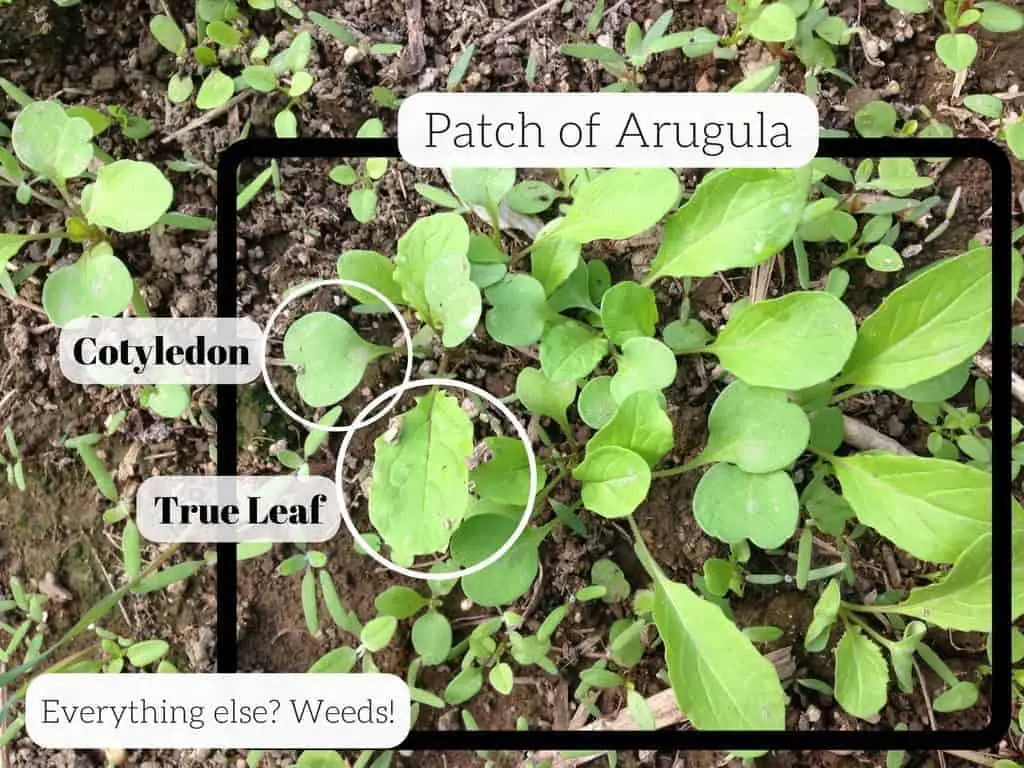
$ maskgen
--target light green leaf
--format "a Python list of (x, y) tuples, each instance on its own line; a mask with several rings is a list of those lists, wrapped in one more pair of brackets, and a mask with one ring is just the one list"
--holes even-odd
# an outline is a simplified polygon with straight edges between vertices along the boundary
[(865, 138), (877, 138), (893, 135), (898, 116), (894, 107), (886, 102), (874, 99), (855, 113), (854, 121), (857, 132)]
[(716, 171), (704, 178), (686, 204), (668, 218), (663, 238), (647, 279), (647, 285), (660, 277), (709, 276), (720, 270), (753, 266), (766, 260), (780, 251), (791, 241), (800, 219), (807, 197), (810, 181), (810, 168), (794, 170), (757, 169), (732, 169)]
[(868, 719), (878, 714), (887, 701), (888, 667), (879, 647), (856, 628), (848, 628), (836, 647), (835, 678), (835, 699), (847, 713), (862, 719)]
[(414, 649), (421, 657), (425, 665), (431, 666), (443, 663), (451, 650), (452, 642), (452, 632), (450, 623), (438, 610), (430, 610), (415, 621), (411, 633), (411, 639)]
[(439, 261), (428, 268), (424, 284), (424, 292), (431, 315), (443, 329), (442, 342), (447, 347), (457, 347), (470, 336), (478, 324), (482, 310), (482, 301), (479, 289), (470, 277), (470, 266), (468, 260), (463, 257), (450, 266), (447, 259)]
[[(496, 607), (510, 604), (529, 590), (539, 570), (538, 546), (541, 538), (536, 529), (527, 529), (523, 534), (501, 558), (482, 570), (461, 578), (462, 590), (469, 599), (481, 606)], [(451, 538), (451, 557), (462, 567), (470, 567), (492, 555), (512, 534), (520, 521), (503, 515), (481, 514), (466, 519)]]
[(941, 35), (936, 39), (935, 48), (937, 54), (941, 61), (950, 69), (956, 72), (967, 70), (975, 60), (978, 47), (977, 42), (970, 34), (962, 33), (946, 33)]
[[(359, 223), (369, 223), (376, 214), (378, 198), (374, 189), (360, 188), (352, 190), (349, 196), (348, 203), (353, 216)], [(288, 132), (288, 137), (296, 136), (294, 128)], [(280, 131), (278, 136), (285, 136)]]
[(391, 440), (387, 434), (377, 438), (369, 504), (370, 521), (393, 550), (408, 555), (424, 554), (445, 551), (452, 534), (459, 526), (469, 507), (469, 472), (466, 462), (473, 450), (473, 424), (454, 398), (437, 390), (420, 398), (415, 408), (399, 417), (399, 434)]
[(992, 0), (985, 0), (976, 5), (982, 10), (980, 25), (988, 31), (999, 33), (1009, 33), (1019, 31), (1024, 28), (1024, 13), (1003, 3)]
[(608, 376), (598, 376), (588, 381), (580, 392), (577, 404), (577, 408), (581, 418), (587, 425), (594, 429), (600, 429), (608, 423), (616, 412), (618, 405), (611, 393), (611, 384), (612, 378)]
[(638, 391), (648, 391), (657, 392), (670, 386), (675, 379), (677, 370), (675, 355), (666, 345), (656, 339), (645, 337), (634, 337), (623, 343), (621, 354), (616, 356), (617, 368), (610, 385), (612, 395), (620, 404), (630, 395)]
[[(401, 287), (395, 279), (395, 265), (385, 256), (373, 250), (351, 250), (342, 253), (338, 260), (337, 271), (340, 278), (362, 283), (375, 289), (399, 307), (404, 303)], [(381, 303), (379, 299), (366, 291), (346, 286), (342, 288), (360, 303), (373, 305)]]
[(944, 372), (905, 388), (900, 388), (895, 390), (900, 396), (910, 401), (926, 403), (940, 403), (953, 397), (963, 390), (970, 376), (972, 360), (968, 359)]
[(576, 381), (587, 377), (607, 354), (609, 350), (607, 340), (580, 323), (570, 321), (550, 327), (543, 335), (540, 346), (540, 357), (541, 367), (546, 376), (553, 381)]
[(432, 315), (426, 295), (426, 283), (428, 271), (437, 264), (444, 265), (439, 269), (454, 269), (459, 275), (468, 275), (468, 260), (466, 256), (470, 240), (468, 226), (460, 215), (452, 213), (442, 213), (421, 218), (407, 230), (398, 241), (394, 277), (401, 287), (404, 298), (430, 325), (437, 326), (438, 320)]
[(308, 673), (313, 674), (342, 674), (350, 672), (354, 667), (358, 659), (355, 649), (345, 646), (332, 650), (322, 656), (309, 668)]
[(674, 172), (664, 168), (647, 168), (641, 169), (615, 168), (602, 173), (594, 179), (574, 188), (574, 199), (561, 222), (548, 234), (582, 243), (603, 239), (628, 239), (654, 226), (674, 205), (679, 195), (679, 183)]
[(832, 579), (817, 600), (813, 609), (813, 617), (805, 635), (804, 644), (809, 652), (819, 652), (827, 646), (829, 639), (831, 628), (836, 622), (841, 604), (841, 595), (838, 580)]
[(702, 351), (713, 338), (697, 318), (690, 318), (686, 320), (675, 320), (665, 326), (662, 333), (664, 341), (677, 355)]
[(645, 499), (650, 486), (651, 477), (649, 466), (642, 456), (627, 449), (614, 445), (606, 445), (595, 450), (588, 450), (585, 460), (573, 470), (573, 477), (582, 483), (582, 498), (584, 506), (589, 510), (607, 518), (617, 518), (629, 516)]
[(648, 391), (637, 391), (626, 398), (610, 418), (587, 443), (587, 454), (608, 445), (622, 447), (640, 455), (652, 468), (673, 448), (673, 427), (671, 421), (659, 403), (656, 395)]
[(781, 471), (764, 474), (750, 474), (731, 464), (719, 463), (710, 468), (702, 477), (694, 494), (693, 511), (697, 522), (706, 533), (726, 543), (735, 544), (747, 539), (764, 549), (774, 549), (785, 543), (795, 532), (799, 518), (799, 499), (791, 478), (787, 473)]
[(581, 262), (580, 256), (581, 246), (579, 242), (555, 236), (557, 237), (542, 237), (537, 241), (530, 254), (531, 264), (531, 273), (544, 287), (546, 294), (550, 295), (569, 278)]
[(651, 289), (631, 281), (624, 281), (616, 284), (603, 294), (601, 305), (601, 321), (606, 335), (614, 344), (621, 345), (631, 338), (643, 336), (649, 337), (653, 336), (658, 317), (655, 295)]
[(738, 380), (730, 384), (717, 398), (708, 417), (709, 439), (700, 457), (702, 463), (719, 462), (731, 462), (747, 473), (766, 473), (782, 469), (793, 463), (806, 450), (810, 436), (810, 422), (803, 409), (789, 401), (785, 393), (779, 390), (750, 386)]
[(903, 388), (941, 374), (975, 354), (987, 340), (991, 330), (991, 249), (978, 248), (944, 262), (918, 275), (885, 298), (880, 307), (865, 320), (858, 333), (855, 347), (843, 370), (841, 382), (864, 387)]
[(545, 182), (538, 180), (526, 180), (515, 185), (505, 197), (505, 202), (512, 210), (529, 215), (536, 214), (548, 209), (559, 196), (559, 192)]
[(163, 418), (175, 419), (181, 417), (188, 409), (191, 403), (191, 394), (188, 386), (183, 384), (162, 384), (145, 388), (140, 398), (141, 404)]
[(978, 687), (974, 682), (962, 681), (945, 691), (933, 701), (933, 709), (937, 712), (946, 713), (960, 711), (974, 707), (977, 703), (979, 695)]
[(386, 647), (390, 642), (397, 628), (397, 618), (385, 615), (376, 617), (368, 622), (363, 628), (360, 634), (360, 644), (372, 653), (379, 651)]
[(886, 0), (887, 4), (905, 13), (909, 14), (924, 13), (928, 11), (932, 8), (932, 0)]
[[(470, 474), (470, 478), (480, 499), (515, 506), (521, 510), (529, 500), (530, 473), (526, 449), (522, 441), (517, 438), (503, 437), (491, 437), (484, 440), (490, 454), (490, 458), (480, 463)], [(543, 487), (546, 481), (546, 474), (542, 466), (537, 462), (538, 490)]]
[(149, 26), (151, 33), (158, 43), (170, 52), (179, 57), (184, 55), (186, 48), (186, 39), (180, 28), (172, 18), (163, 14), (158, 14), (150, 19)]
[(202, 110), (209, 110), (220, 106), (229, 100), (234, 95), (234, 81), (219, 70), (212, 70), (203, 81), (197, 93), (195, 101), (196, 107)]
[(545, 324), (552, 313), (547, 305), (545, 289), (541, 283), (528, 275), (517, 273), (508, 275), (502, 280), (486, 289), (485, 294), (492, 307), (486, 314), (485, 323), (488, 334), (497, 342), (513, 347), (524, 347), (536, 343), (541, 337)]
[(428, 599), (409, 587), (394, 585), (376, 596), (374, 604), (378, 614), (390, 616), (400, 620), (408, 618), (414, 615), (428, 603)]
[(78, 176), (84, 172), (93, 158), (94, 150), (92, 143), (93, 131), (89, 123), (81, 117), (69, 117), (57, 102), (39, 101), (25, 106), (18, 114), (13, 124), (11, 140), (14, 152), (23, 164), (40, 175), (58, 182)]
[(866, 452), (831, 459), (842, 488), (843, 497), (848, 500), (861, 523), (875, 530), (901, 549), (922, 560), (939, 563), (952, 563), (980, 536), (989, 531), (991, 526), (991, 475), (981, 470), (949, 460), (873, 452)]
[(497, 206), (511, 189), (515, 183), (516, 170), (512, 168), (501, 168), (457, 167), (450, 171), (451, 185), (456, 194), (467, 204), (482, 206), (489, 210)]
[(750, 25), (749, 29), (752, 36), (764, 42), (779, 43), (787, 42), (796, 37), (797, 29), (797, 19), (792, 9), (782, 1), (763, 6), (760, 13)]
[(95, 181), (84, 189), (82, 197), (83, 210), (91, 223), (123, 233), (143, 231), (155, 224), (170, 208), (173, 198), (173, 187), (156, 166), (150, 163), (127, 160), (118, 160), (99, 169)]
[(251, 88), (262, 93), (269, 93), (277, 89), (278, 85), (278, 77), (275, 71), (270, 66), (264, 65), (251, 65), (242, 70), (241, 74), (242, 80)]
[(849, 356), (856, 339), (856, 328), (853, 316), (843, 302), (829, 293), (818, 291), (795, 291), (779, 298), (757, 302), (731, 317), (709, 350), (717, 355), (723, 367), (750, 385), (793, 390), (804, 389), (827, 380), (839, 372)]
[(366, 342), (351, 325), (341, 317), (328, 312), (317, 311), (306, 314), (290, 325), (284, 336), (284, 357), (291, 365), (302, 368), (296, 379), (296, 387), (303, 401), (313, 407), (323, 407), (335, 404), (352, 392), (362, 379), (366, 367), (375, 359), (393, 353), (393, 348)]
[(170, 651), (170, 646), (166, 641), (158, 639), (153, 639), (134, 643), (125, 650), (125, 654), (132, 665), (137, 668), (141, 668), (156, 662), (165, 656)]
[(124, 264), (114, 254), (110, 245), (104, 242), (96, 245), (70, 266), (59, 268), (50, 275), (43, 287), (42, 302), (50, 322), (62, 327), (73, 319), (92, 316), (115, 317), (131, 304), (134, 286), (131, 276)]
[(971, 94), (964, 97), (964, 105), (969, 109), (977, 113), (992, 119), (999, 119), (1003, 113), (1004, 105), (1001, 99), (988, 94)]
[(527, 410), (539, 416), (546, 416), (554, 420), (568, 431), (566, 411), (576, 396), (576, 383), (572, 381), (555, 382), (549, 379), (539, 368), (524, 368), (517, 377), (515, 395)]
[(491, 668), (488, 679), (492, 687), (499, 693), (505, 695), (510, 694), (513, 688), (514, 680), (513, 672), (510, 666), (504, 662), (500, 662)]

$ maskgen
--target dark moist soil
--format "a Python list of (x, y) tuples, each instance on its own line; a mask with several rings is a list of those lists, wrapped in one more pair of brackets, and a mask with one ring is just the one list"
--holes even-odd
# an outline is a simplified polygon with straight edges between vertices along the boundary
[[(49, 603), (49, 637), (70, 625), (120, 574), (118, 543), (98, 518), (105, 505), (78, 459), (60, 446), (63, 437), (101, 429), (104, 417), (124, 407), (130, 418), (99, 446), (125, 497), (148, 474), (205, 472), (212, 427), (165, 422), (137, 409), (137, 393), (75, 387), (61, 377), (55, 360), (56, 331), (31, 309), (6, 303), (0, 305), (4, 342), (0, 356), (0, 425), (12, 425), (24, 457), (29, 491), (0, 496), (0, 584), (16, 573), (32, 586), (50, 574), (71, 600)], [(153, 136), (135, 143), (114, 134), (99, 141), (111, 155), (158, 161), (191, 158), (200, 169), (174, 176), (177, 211), (214, 216), (216, 156), (249, 125), (251, 135), (267, 135), (278, 104), (271, 98), (248, 99), (212, 123), (164, 141), (196, 116), (190, 108), (169, 106), (162, 95), (173, 64), (145, 30), (156, 9), (136, 0), (61, 8), (45, 0), (28, 0), (0, 9), (2, 74), (39, 98), (58, 96), (67, 103), (120, 104), (155, 123)], [(240, 220), (239, 312), (264, 319), (285, 287), (312, 276), (333, 277), (334, 257), (346, 247), (374, 248), (391, 254), (395, 237), (426, 210), (408, 184), (396, 190), (391, 173), (382, 186), (382, 211), (373, 227), (356, 226), (344, 209), (342, 190), (327, 182), (302, 184), (301, 174), (323, 180), (325, 163), (286, 167), (283, 205), (268, 205), (265, 193)], [(352, 135), (363, 120), (380, 112), (368, 100), (371, 85), (391, 85), (399, 95), (443, 86), (448, 71), (463, 47), (501, 29), (534, 7), (528, 0), (503, 0), (477, 5), (444, 0), (422, 9), (424, 55), (391, 63), (371, 58), (346, 65), (340, 43), (319, 43), (311, 66), (318, 82), (299, 110), (302, 135)], [(868, 63), (860, 41), (839, 52), (839, 64), (857, 79), (856, 87), (823, 76), (820, 106), (823, 125), (850, 130), (855, 109), (873, 98), (889, 99), (904, 118), (923, 117), (915, 105), (925, 105), (962, 135), (991, 136), (984, 123), (947, 107), (953, 76), (936, 62), (932, 44), (944, 28), (937, 15), (914, 16), (909, 23), (878, 0), (842, 1), (831, 10), (866, 28), (883, 66)], [(591, 5), (577, 2), (568, 14), (553, 10), (477, 49), (462, 88), (479, 91), (593, 91), (605, 83), (595, 66), (558, 55), (558, 45), (581, 38)], [(246, 669), (299, 670), (347, 638), (326, 631), (319, 640), (308, 638), (299, 612), (297, 583), (277, 582), (272, 567), (285, 553), (240, 566), (240, 657)], [(147, 237), (123, 237), (116, 250), (138, 278), (153, 314), (214, 315), (215, 252), (213, 235), (172, 230)], [(123, 605), (137, 637), (165, 637), (181, 670), (212, 670), (213, 582), (206, 572), (176, 595), (129, 599)], [(587, 610), (567, 621), (556, 637), (567, 682), (521, 681), (509, 699), (482, 694), (471, 708), (483, 728), (510, 727), (515, 712), (562, 728), (572, 703), (568, 680), (588, 641), (618, 613)], [(697, 531), (688, 513), (696, 475), (658, 481), (636, 518), (656, 556), (676, 578), (686, 581), (706, 558), (722, 551)], [(533, 615), (538, 618), (587, 580), (590, 562), (605, 555), (621, 563), (635, 588), (645, 581), (617, 527), (593, 524), (586, 539), (556, 531), (543, 549), (543, 587)], [(647, 90), (724, 90), (774, 55), (757, 43), (747, 43), (737, 62), (689, 61), (676, 52), (661, 56), (647, 69)], [(703, 446), (705, 413), (717, 389), (693, 357), (669, 393), (677, 446), (669, 461), (684, 461)], [(735, 608), (742, 624), (774, 623), (788, 631), (780, 645), (793, 644), (798, 675), (809, 674), (797, 643), (814, 598), (797, 592), (750, 590)], [(406, 3), (396, 0), (315, 1), (305, 5), (343, 20), (372, 39), (405, 42), (408, 36)], [(965, 192), (956, 224), (934, 246), (947, 256), (986, 226), (987, 188), (978, 170), (956, 162), (939, 179), (945, 200), (958, 184)], [(962, 93), (1003, 91), (1020, 82), (1022, 39), (982, 34), (979, 57)], [(366, 568), (375, 565), (339, 537), (331, 562), (347, 603), (365, 620), (373, 615), (373, 597), (396, 579)], [(898, 398), (851, 400), (850, 412), (920, 452), (925, 432)], [(268, 400), (261, 392), (247, 399), (242, 397), (243, 447), (262, 429), (295, 447), (304, 432), (283, 419), (265, 424)], [(510, 392), (522, 361), (496, 349), (493, 361), (466, 366), (455, 374), (502, 395)], [(235, 755), (197, 751), (132, 753), (125, 765), (159, 768), (241, 765)], [(101, 766), (99, 753), (43, 753), (23, 737), (11, 747), (13, 767)], [(880, 766), (882, 755), (783, 752), (760, 763), (772, 766)], [(709, 280), (697, 283), (692, 298), (699, 317), (712, 323), (746, 287)], [(797, 702), (791, 727), (864, 728), (849, 720), (815, 694)], [(732, 21), (721, 2), (678, 4), (672, 30), (703, 25), (723, 33)], [(723, 762), (720, 753), (620, 754), (620, 764), (703, 768)], [(652, 20), (670, 5), (641, 1), (616, 4), (601, 30), (618, 44), (629, 19)], [(879, 727), (902, 723), (925, 729), (919, 700), (896, 696)], [(47, 224), (47, 209), (15, 207), (9, 194), (0, 198), (3, 230), (14, 231), (28, 218)], [(405, 765), (468, 765), (482, 762), (467, 755), (432, 753), (401, 758)], [(870, 289), (853, 297), (866, 310), (882, 287), (873, 274), (853, 267), (851, 286)], [(271, 466), (264, 447), (241, 454), (240, 469), (254, 471)], [(37, 263), (43, 275), (57, 263), (34, 245), (20, 254), (20, 264)], [(782, 71), (788, 89), (803, 89), (803, 67), (789, 56)], [(641, 665), (635, 680), (645, 694), (659, 688), (655, 665)], [(972, 714), (939, 716), (941, 728), (976, 728), (980, 723)], [(930, 638), (948, 660), (975, 640)], [(535, 84), (524, 82), (524, 66), (531, 51), (539, 58)], [(868, 540), (861, 562), (881, 564), (885, 553)], [(864, 589), (883, 582), (876, 565), (859, 574)], [(191, 17), (191, 3), (172, 0), (168, 9), (179, 19)], [(379, 656), (382, 667), (399, 669), (409, 661), (397, 654)], [(402, 371), (383, 364), (373, 375), (391, 384)], [(40, 281), (35, 277), (20, 295), (38, 305)], [(284, 25), (262, 16), (259, 30), (273, 37)], [(932, 754), (909, 756), (910, 766), (938, 766)], [(662, 315), (678, 306), (679, 296), (661, 295)], [(899, 560), (901, 574), (912, 576), (921, 564)], [(289, 758), (268, 755), (264, 765), (286, 765)], [(124, 632), (124, 617), (115, 611), (110, 626)], [(212, 408), (212, 393), (200, 392), (196, 400)], [(354, 446), (355, 455), (369, 455), (367, 440)], [(601, 701), (605, 711), (617, 710), (621, 701)], [(393, 115), (384, 114), (389, 134), (394, 130)], [(316, 472), (334, 471), (329, 458)], [(968, 765), (947, 755), (948, 766)], [(1018, 186), (1023, 166), (1013, 162)], [(822, 716), (811, 724), (812, 705)], [(629, 267), (619, 258), (618, 277)]]

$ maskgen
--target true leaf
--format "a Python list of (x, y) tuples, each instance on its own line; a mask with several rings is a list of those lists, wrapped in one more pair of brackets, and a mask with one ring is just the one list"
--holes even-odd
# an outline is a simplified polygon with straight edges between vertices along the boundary
[(677, 370), (675, 355), (666, 345), (656, 339), (645, 337), (634, 337), (623, 343), (621, 354), (616, 356), (617, 369), (610, 384), (611, 393), (617, 402), (621, 403), (630, 395), (638, 391), (659, 391), (671, 385), (675, 379)]
[(154, 639), (135, 643), (125, 650), (125, 654), (133, 666), (141, 668), (153, 663), (164, 657), (170, 650), (169, 644), (166, 641), (158, 639)]
[(577, 402), (577, 406), (581, 419), (589, 426), (595, 429), (600, 429), (610, 421), (617, 409), (618, 405), (611, 393), (611, 376), (598, 376), (588, 381), (581, 391)]
[(693, 500), (693, 512), (698, 523), (706, 533), (724, 542), (732, 544), (748, 540), (765, 549), (774, 549), (785, 543), (795, 532), (799, 517), (799, 499), (792, 481), (787, 473), (782, 471), (763, 474), (750, 474), (731, 464), (719, 463), (710, 468), (699, 481)]
[(378, 614), (391, 616), (397, 619), (405, 619), (414, 615), (427, 604), (428, 600), (413, 589), (399, 585), (388, 588), (377, 596), (373, 602)]
[(580, 256), (581, 246), (579, 242), (557, 236), (538, 239), (530, 254), (531, 264), (531, 273), (543, 286), (547, 295), (550, 295), (569, 278), (581, 262)]
[(709, 349), (718, 357), (724, 367), (749, 385), (794, 390), (807, 388), (827, 380), (840, 371), (850, 354), (856, 340), (856, 328), (854, 319), (848, 308), (835, 296), (821, 291), (795, 291), (779, 298), (756, 302), (737, 315), (732, 316)]
[(888, 667), (878, 646), (858, 629), (848, 628), (836, 648), (835, 677), (835, 699), (845, 711), (854, 716), (863, 719), (873, 718), (882, 708), (887, 701)]
[(428, 268), (424, 284), (424, 293), (431, 315), (442, 328), (442, 342), (447, 347), (456, 347), (470, 336), (478, 324), (482, 310), (482, 302), (479, 288), (471, 279), (469, 261), (463, 257), (451, 266), (444, 259)]
[(118, 160), (99, 169), (95, 182), (84, 189), (82, 197), (84, 213), (91, 223), (123, 233), (143, 231), (155, 224), (170, 208), (173, 197), (173, 187), (156, 166), (150, 163), (127, 160)]
[(545, 289), (541, 283), (528, 275), (518, 273), (508, 275), (499, 282), (486, 289), (485, 294), (492, 307), (486, 314), (485, 323), (488, 334), (496, 341), (514, 347), (530, 346), (540, 339), (551, 310), (547, 307)]
[[(525, 445), (518, 438), (500, 437), (491, 437), (484, 440), (490, 454), (490, 458), (480, 463), (470, 474), (470, 479), (474, 483), (477, 495), (482, 499), (502, 504), (513, 505), (521, 510), (529, 500), (530, 473)], [(538, 464), (538, 490), (545, 484), (546, 476), (543, 467)]]
[(616, 518), (628, 516), (642, 503), (649, 489), (651, 478), (649, 466), (642, 456), (627, 449), (614, 445), (606, 445), (588, 453), (583, 462), (573, 470), (573, 477), (582, 483), (582, 500), (586, 508), (606, 518)]
[(978, 685), (968, 681), (961, 681), (945, 691), (933, 701), (933, 709), (937, 712), (946, 713), (960, 711), (971, 708), (977, 703), (979, 695)]
[(186, 40), (183, 32), (172, 18), (162, 13), (150, 18), (149, 27), (153, 36), (165, 49), (179, 57), (185, 53), (186, 47)]
[(750, 32), (755, 38), (765, 42), (777, 43), (788, 42), (796, 36), (797, 30), (797, 19), (792, 9), (782, 1), (763, 6), (760, 13), (749, 26)]
[(515, 183), (516, 172), (514, 168), (500, 168), (458, 167), (451, 170), (451, 185), (456, 194), (465, 202), (471, 205), (479, 205), (489, 209), (498, 205)]
[(397, 628), (397, 619), (393, 616), (384, 615), (376, 617), (368, 622), (363, 628), (360, 634), (360, 642), (369, 652), (376, 652), (381, 650), (389, 644)]
[(553, 381), (576, 381), (589, 375), (608, 353), (608, 343), (604, 338), (580, 323), (570, 321), (552, 326), (543, 335), (540, 346), (540, 357), (541, 367), (546, 376)]
[[(342, 253), (338, 260), (337, 271), (340, 278), (365, 284), (377, 290), (396, 305), (400, 305), (404, 303), (401, 287), (394, 277), (395, 267), (391, 260), (376, 251), (366, 250), (351, 250)], [(381, 300), (366, 291), (344, 285), (344, 291), (360, 302), (366, 304), (379, 304)]]
[[(463, 577), (461, 581), (463, 592), (478, 605), (492, 607), (510, 604), (527, 592), (535, 579), (539, 568), (538, 548), (541, 537), (536, 529), (527, 529), (504, 555), (486, 568)], [(451, 540), (451, 557), (464, 568), (475, 565), (493, 554), (512, 534), (520, 521), (501, 515), (482, 514), (468, 518), (458, 528)]]
[(646, 282), (650, 283), (661, 277), (709, 276), (720, 270), (753, 266), (766, 260), (783, 249), (791, 240), (799, 222), (807, 196), (810, 180), (810, 170), (730, 169), (712, 173), (701, 182), (690, 199), (666, 221), (664, 235)]
[(618, 446), (629, 450), (639, 455), (653, 468), (673, 447), (673, 429), (671, 421), (659, 403), (656, 394), (646, 391), (637, 391), (624, 400), (611, 417), (587, 443), (588, 453), (607, 445)]
[(621, 345), (631, 338), (642, 336), (653, 337), (658, 314), (654, 291), (631, 281), (624, 281), (614, 285), (603, 295), (601, 305), (601, 321), (606, 335), (614, 344)]
[(433, 325), (438, 322), (431, 312), (426, 293), (427, 272), (436, 265), (440, 265), (439, 270), (454, 269), (460, 274), (468, 277), (468, 260), (466, 256), (470, 239), (468, 227), (461, 215), (450, 213), (430, 215), (420, 219), (402, 235), (398, 242), (394, 278), (401, 285), (404, 298), (429, 324)]
[(375, 440), (375, 456), (370, 493), (369, 513), (372, 524), (393, 550), (408, 555), (433, 553), (445, 550), (451, 536), (465, 515), (469, 505), (469, 474), (466, 462), (473, 449), (473, 424), (456, 399), (437, 390), (419, 398), (416, 407), (399, 417), (399, 433), (393, 440), (384, 435)]
[(576, 396), (576, 383), (572, 381), (553, 382), (541, 370), (534, 368), (524, 368), (517, 377), (515, 393), (517, 397), (528, 410), (540, 416), (547, 416), (562, 425), (564, 429), (568, 429), (566, 411)]

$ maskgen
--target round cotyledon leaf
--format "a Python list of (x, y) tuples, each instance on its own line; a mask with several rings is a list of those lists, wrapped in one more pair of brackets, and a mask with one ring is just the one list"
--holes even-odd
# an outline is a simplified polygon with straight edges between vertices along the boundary
[(652, 338), (639, 336), (628, 339), (622, 346), (621, 354), (616, 356), (617, 368), (610, 385), (611, 392), (616, 401), (621, 403), (631, 394), (638, 391), (659, 391), (671, 385), (676, 376), (677, 366), (675, 355), (670, 348), (660, 341)]
[(631, 338), (643, 336), (648, 337), (653, 336), (658, 315), (654, 291), (631, 281), (624, 281), (613, 286), (604, 293), (601, 303), (601, 320), (605, 333), (613, 343), (621, 345)]
[(781, 471), (764, 474), (748, 474), (733, 464), (719, 463), (710, 468), (699, 481), (693, 500), (694, 515), (701, 528), (710, 535), (726, 543), (733, 544), (748, 540), (765, 549), (773, 549), (780, 546), (792, 536), (796, 529), (799, 517), (799, 502), (797, 492), (789, 475)]
[(62, 326), (77, 318), (93, 316), (110, 317), (118, 315), (131, 304), (134, 286), (131, 276), (126, 266), (115, 256), (109, 243), (98, 243), (72, 265), (60, 268), (50, 275), (43, 287), (42, 300), (43, 306), (51, 322), (58, 326)]
[(56, 102), (40, 101), (25, 106), (18, 115), (12, 128), (11, 139), (14, 152), (22, 163), (40, 175), (52, 180), (61, 181), (78, 176), (85, 171), (93, 157), (94, 149), (92, 143), (93, 129), (85, 119), (78, 117), (69, 117), (62, 106)]
[(173, 188), (158, 168), (151, 163), (128, 160), (120, 160), (103, 167), (97, 173), (96, 181), (85, 188), (82, 197), (84, 213), (91, 223), (122, 233), (143, 231), (155, 224), (170, 207), (173, 199)]
[(703, 462), (731, 462), (747, 473), (766, 473), (782, 469), (797, 459), (807, 447), (810, 435), (810, 423), (804, 409), (789, 401), (784, 391), (750, 386), (738, 380), (730, 384), (716, 399), (708, 418), (709, 439), (701, 457)]
[(536, 343), (541, 337), (547, 320), (553, 313), (547, 306), (545, 289), (541, 283), (533, 277), (521, 273), (508, 275), (502, 280), (486, 289), (485, 294), (492, 307), (486, 314), (485, 323), (487, 332), (495, 341), (513, 347), (524, 347)]
[(588, 452), (585, 459), (573, 472), (573, 477), (582, 483), (582, 501), (587, 509), (606, 518), (617, 518), (629, 516), (645, 499), (650, 486), (651, 476), (647, 461), (637, 453), (616, 445), (606, 445)]
[(323, 407), (333, 405), (348, 395), (360, 382), (368, 364), (375, 359), (393, 352), (392, 348), (367, 342), (342, 318), (327, 312), (312, 312), (301, 317), (289, 326), (284, 339), (284, 357), (292, 365), (301, 368), (296, 380), (296, 386), (302, 400), (312, 407)]
[[(482, 570), (461, 578), (462, 588), (467, 597), (482, 606), (495, 607), (509, 604), (528, 591), (538, 573), (539, 563), (538, 548), (542, 537), (537, 530), (528, 528), (502, 557)], [(520, 521), (501, 515), (482, 514), (467, 518), (452, 537), (450, 550), (452, 558), (463, 567), (470, 567), (492, 555), (512, 534)]]
[(599, 429), (609, 422), (614, 415), (618, 406), (611, 393), (611, 384), (612, 378), (608, 376), (598, 376), (588, 381), (580, 391), (577, 406), (581, 419), (589, 426), (594, 429)]

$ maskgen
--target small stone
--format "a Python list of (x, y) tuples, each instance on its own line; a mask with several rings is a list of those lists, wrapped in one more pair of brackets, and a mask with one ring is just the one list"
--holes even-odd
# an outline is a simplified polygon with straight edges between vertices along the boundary
[(812, 724), (819, 722), (822, 714), (819, 708), (814, 705), (810, 705), (805, 711), (808, 721)]
[(120, 75), (117, 69), (112, 66), (103, 66), (96, 70), (92, 77), (91, 82), (92, 88), (98, 91), (106, 91), (114, 89), (118, 84), (120, 80)]
[(345, 65), (350, 66), (360, 62), (365, 59), (365, 53), (358, 46), (348, 46), (344, 52), (343, 59)]
[(189, 293), (179, 294), (175, 301), (175, 308), (183, 315), (190, 316), (195, 314), (197, 307), (197, 301), (194, 294)]

